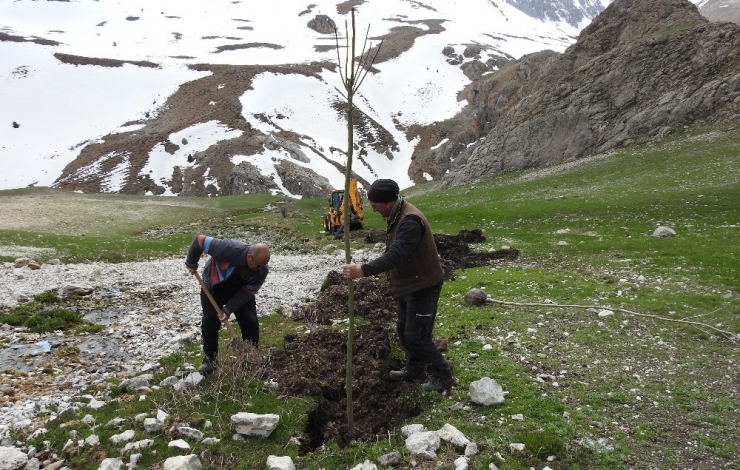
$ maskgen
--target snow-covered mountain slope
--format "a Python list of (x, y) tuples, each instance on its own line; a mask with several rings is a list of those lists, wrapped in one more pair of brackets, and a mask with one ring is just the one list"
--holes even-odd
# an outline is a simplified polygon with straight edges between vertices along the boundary
[(355, 7), (360, 47), (368, 26), (372, 46), (384, 41), (375, 68), (362, 85), (356, 101), (361, 114), (355, 138), (360, 147), (353, 168), (362, 182), (391, 176), (404, 188), (413, 183), (406, 172), (416, 140), (407, 136), (410, 128), (450, 118), (463, 107), (456, 94), (471, 80), (527, 53), (548, 49), (564, 51), (606, 0), (551, 0), (552, 8), (530, 12), (524, 0), (361, 0), (342, 2), (320, 0), (301, 5), (288, 1), (257, 2), (226, 0), (191, 2), (171, 0), (94, 0), (50, 1), (19, 0), (0, 3), (0, 161), (4, 162), (0, 190), (34, 185), (91, 191), (211, 195), (247, 192), (280, 192), (294, 196), (322, 193), (325, 188), (342, 186), (346, 154), (346, 130), (332, 21), (339, 27), (341, 48), (350, 9)]

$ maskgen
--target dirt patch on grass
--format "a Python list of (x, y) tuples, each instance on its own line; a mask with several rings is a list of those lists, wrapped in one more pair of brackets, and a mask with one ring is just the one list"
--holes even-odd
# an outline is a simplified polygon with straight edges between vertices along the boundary
[[(318, 398), (318, 406), (309, 415), (306, 429), (307, 441), (302, 443), (301, 451), (305, 453), (315, 450), (328, 440), (346, 446), (352, 438), (369, 443), (385, 438), (402, 423), (420, 412), (419, 401), (412, 398), (419, 393), (419, 383), (399, 383), (388, 380), (389, 370), (403, 367), (401, 354), (394, 358), (392, 352), (401, 350), (396, 338), (395, 326), (397, 303), (390, 295), (390, 287), (385, 276), (363, 278), (354, 282), (355, 315), (360, 326), (356, 327), (353, 356), (353, 415), (355, 426), (353, 437), (347, 428), (346, 375), (347, 325), (347, 285), (337, 272), (331, 271), (323, 290), (311, 304), (295, 313), (293, 318), (314, 326), (307, 336), (287, 335), (284, 339), (286, 348), (271, 357), (268, 376), (277, 377), (282, 391), (293, 396), (312, 396)], [(469, 232), (463, 231), (457, 236), (434, 235), (444, 266), (466, 267), (485, 266), (497, 259), (515, 259), (518, 254), (517, 250), (507, 251), (505, 255), (473, 252), (464, 240), (483, 241), (480, 231)], [(373, 240), (376, 233), (353, 233), (353, 236), (366, 236)], [(337, 329), (327, 328), (328, 325), (340, 325)]]

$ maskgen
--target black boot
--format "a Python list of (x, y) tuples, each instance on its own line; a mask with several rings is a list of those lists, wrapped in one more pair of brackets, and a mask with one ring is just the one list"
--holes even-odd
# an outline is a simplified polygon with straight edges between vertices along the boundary
[(215, 370), (216, 366), (216, 360), (215, 356), (210, 356), (206, 355), (203, 359), (201, 365), (198, 370), (198, 372), (204, 375), (208, 375), (212, 374)]
[(406, 366), (400, 370), (394, 370), (390, 371), (389, 375), (389, 379), (395, 381), (410, 381), (422, 379), (424, 377), (424, 373), (421, 371), (415, 373), (410, 371)]
[(453, 384), (453, 379), (445, 379), (435, 376), (431, 380), (421, 385), (424, 391), (435, 391), (441, 393), (444, 391), (449, 390)]

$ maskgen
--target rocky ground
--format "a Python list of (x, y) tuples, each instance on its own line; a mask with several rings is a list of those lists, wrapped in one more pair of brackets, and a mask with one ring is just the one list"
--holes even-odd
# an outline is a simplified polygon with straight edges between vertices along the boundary
[[(115, 377), (121, 378), (149, 369), (162, 357), (176, 350), (183, 342), (199, 341), (200, 304), (198, 283), (185, 269), (182, 258), (172, 258), (152, 261), (115, 264), (98, 263), (86, 264), (44, 264), (37, 270), (6, 263), (0, 269), (0, 307), (8, 308), (31, 299), (36, 295), (49, 290), (58, 291), (66, 286), (88, 287), (92, 291), (79, 309), (83, 318), (106, 327), (99, 333), (76, 336), (61, 334), (30, 334), (27, 329), (0, 325), (0, 385), (2, 406), (0, 410), (0, 430), (31, 423), (37, 413), (52, 405), (69, 400), (85, 388)], [(269, 314), (280, 308), (287, 312), (314, 296), (328, 272), (339, 266), (343, 258), (338, 254), (317, 255), (274, 255), (271, 262), (271, 272), (258, 297), (258, 314)]]
[[(184, 270), (183, 259), (174, 258), (133, 263), (46, 264), (35, 270), (6, 263), (0, 271), (0, 307), (8, 308), (30, 300), (36, 295), (50, 290), (58, 293), (71, 286), (86, 288), (92, 292), (77, 309), (84, 319), (106, 326), (100, 333), (77, 335), (28, 333), (27, 329), (1, 325), (0, 333), (0, 388), (3, 392), (0, 413), (0, 439), (13, 427), (33, 424), (38, 414), (45, 414), (54, 407), (62, 408), (86, 389), (113, 378), (123, 379), (154, 368), (158, 359), (175, 351), (185, 342), (200, 342), (199, 284)], [(395, 334), (390, 331), (395, 315), (395, 303), (389, 295), (385, 279), (378, 277), (356, 281), (356, 315), (370, 322), (357, 330), (355, 361), (357, 386), (356, 430), (358, 439), (371, 441), (419, 411), (397, 404), (395, 398), (406, 393), (404, 385), (388, 384), (385, 365)], [(327, 440), (342, 442), (346, 439), (346, 405), (343, 401), (346, 336), (337, 330), (317, 329), (310, 336), (301, 338), (286, 337), (286, 348), (269, 358), (269, 375), (281, 378), (282, 387), (294, 394), (321, 396), (326, 401), (320, 412), (310, 418), (312, 435), (307, 450)], [(346, 321), (344, 309), (335, 306), (346, 304), (346, 286), (335, 271), (343, 261), (343, 252), (321, 255), (273, 255), (268, 279), (258, 295), (259, 315), (282, 313), (315, 326)], [(495, 259), (518, 257), (516, 250), (474, 254), (466, 242), (481, 241), (480, 230), (452, 236), (437, 235), (436, 239), (448, 278), (457, 269), (484, 264)], [(368, 248), (352, 254), (358, 263), (377, 256), (383, 233), (361, 232), (352, 236), (366, 238)], [(319, 291), (328, 274), (331, 281), (331, 287)]]

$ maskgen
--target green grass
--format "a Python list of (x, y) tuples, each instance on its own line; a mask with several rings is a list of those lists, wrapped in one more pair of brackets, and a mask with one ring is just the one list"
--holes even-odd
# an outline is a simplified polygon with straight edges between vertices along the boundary
[[(492, 461), (502, 470), (538, 468), (572, 469), (687, 468), (698, 458), (709, 468), (739, 468), (740, 405), (735, 378), (739, 345), (701, 323), (738, 335), (740, 324), (740, 129), (688, 129), (662, 142), (622, 150), (563, 171), (532, 179), (532, 172), (507, 173), (466, 186), (442, 190), (433, 182), (402, 191), (424, 212), (436, 232), (451, 234), (481, 227), (487, 240), (474, 248), (484, 252), (505, 245), (521, 250), (519, 260), (459, 271), (443, 288), (435, 337), (447, 341), (458, 384), (448, 396), (420, 393), (405, 398), (423, 409), (413, 421), (434, 430), (449, 422), (478, 444), (480, 453), (470, 459), (470, 469), (487, 469)], [(341, 244), (320, 232), (326, 199), (287, 200), (270, 196), (237, 196), (200, 200), (152, 209), (135, 222), (115, 216), (165, 199), (86, 195), (85, 203), (98, 208), (82, 217), (84, 227), (48, 230), (0, 230), (0, 244), (54, 249), (63, 261), (84, 260), (120, 261), (182, 255), (196, 232), (270, 241), (277, 251), (310, 253)], [(277, 396), (263, 385), (266, 378), (241, 375), (213, 382), (186, 393), (155, 389), (140, 403), (137, 394), (115, 393), (116, 379), (107, 382), (117, 401), (95, 412), (104, 453), (117, 455), (105, 438), (120, 431), (101, 424), (117, 416), (152, 415), (158, 408), (171, 410), (171, 419), (213, 425), (208, 434), (223, 439), (216, 448), (193, 447), (207, 468), (263, 468), (267, 455), (290, 455), (301, 469), (344, 469), (399, 449), (406, 469), (410, 458), (398, 429), (376, 443), (356, 443), (344, 449), (331, 442), (305, 456), (289, 438), (303, 436), (308, 411), (317, 405), (311, 400)], [(236, 411), (273, 412), (282, 416), (279, 428), (268, 439), (248, 438), (246, 443), (233, 442), (228, 417)], [(471, 404), (467, 393), (470, 383), (485, 376), (496, 379), (508, 393), (504, 404), (486, 407)], [(33, 441), (38, 447), (47, 439), (58, 454), (73, 428), (88, 436), (90, 431), (78, 422), (90, 410), (80, 410), (74, 417), (48, 423), (49, 433)], [(262, 318), (262, 347), (280, 349), (284, 335), (300, 325), (278, 314)], [(161, 361), (155, 382), (201, 357), (194, 344)], [(484, 289), (491, 298), (509, 303), (476, 307), (464, 304), (461, 297), (471, 288)], [(140, 468), (150, 468), (177, 453), (158, 441), (155, 454), (147, 451)], [(76, 468), (98, 468), (84, 449), (72, 458)], [(449, 469), (458, 452), (443, 444), (437, 454)], [(675, 228), (677, 237), (657, 238), (650, 236), (659, 224)], [(0, 206), (5, 198), (39, 196), (32, 190), (0, 193)], [(382, 218), (366, 210), (368, 229), (383, 229)], [(525, 443), (525, 451), (511, 450), (510, 443)], [(597, 315), (604, 308), (616, 309), (611, 317)], [(141, 423), (135, 424), (138, 439), (145, 437)], [(417, 463), (417, 468), (437, 468), (436, 464)], [(70, 199), (72, 206), (83, 199), (77, 195)], [(44, 197), (55, 191), (37, 189)]]
[(33, 301), (19, 305), (0, 317), (0, 323), (16, 327), (24, 327), (34, 333), (46, 333), (56, 331), (69, 331), (75, 333), (90, 333), (102, 331), (103, 327), (84, 320), (75, 312), (69, 309), (52, 307), (60, 299), (52, 292), (45, 292), (35, 297)]

